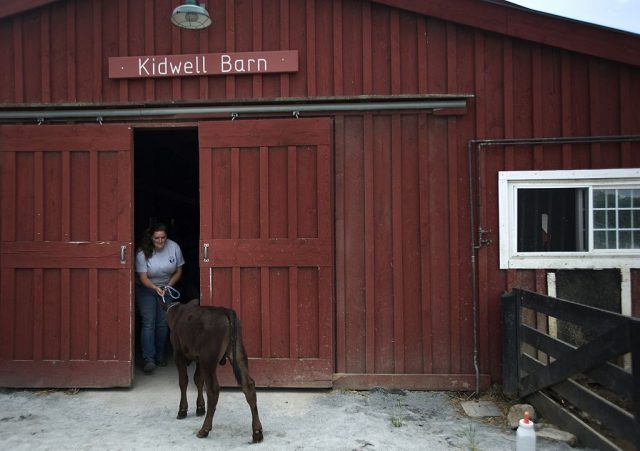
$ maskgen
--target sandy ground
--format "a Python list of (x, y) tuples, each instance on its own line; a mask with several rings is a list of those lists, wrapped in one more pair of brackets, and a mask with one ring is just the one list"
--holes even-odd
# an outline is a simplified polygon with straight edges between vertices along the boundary
[[(456, 399), (444, 392), (390, 391), (380, 389), (364, 392), (337, 390), (290, 390), (258, 389), (258, 406), (264, 430), (264, 443), (251, 444), (251, 422), (249, 409), (242, 393), (236, 389), (223, 389), (214, 419), (214, 428), (208, 438), (200, 439), (195, 436), (204, 418), (195, 416), (195, 389), (191, 381), (189, 387), (190, 412), (186, 419), (176, 420), (179, 397), (176, 367), (157, 368), (153, 376), (137, 372), (133, 389), (69, 390), (18, 390), (0, 389), (0, 449), (5, 450), (152, 450), (191, 450), (210, 449), (263, 451), (270, 450), (447, 450), (452, 449), (515, 450), (515, 432), (461, 414)], [(538, 450), (571, 450), (567, 444), (538, 439)]]

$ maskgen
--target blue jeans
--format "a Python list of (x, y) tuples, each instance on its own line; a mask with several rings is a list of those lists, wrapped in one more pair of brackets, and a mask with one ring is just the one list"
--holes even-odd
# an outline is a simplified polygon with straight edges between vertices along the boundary
[(136, 304), (140, 319), (141, 326), (140, 337), (143, 360), (151, 359), (155, 361), (164, 360), (165, 348), (169, 330), (166, 321), (166, 314), (161, 305), (161, 298), (151, 289), (136, 284)]

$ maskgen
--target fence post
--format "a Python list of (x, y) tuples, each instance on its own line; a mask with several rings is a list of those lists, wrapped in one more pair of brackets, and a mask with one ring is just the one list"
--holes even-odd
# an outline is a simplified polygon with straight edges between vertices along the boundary
[(630, 318), (629, 323), (629, 330), (632, 367), (633, 385), (632, 393), (633, 409), (632, 409), (636, 425), (633, 439), (635, 443), (636, 449), (640, 449), (640, 320), (634, 318)]
[(502, 382), (504, 394), (511, 396), (518, 396), (519, 376), (519, 357), (520, 345), (519, 340), (520, 306), (520, 298), (516, 290), (512, 290), (510, 293), (506, 293), (501, 296), (502, 322)]

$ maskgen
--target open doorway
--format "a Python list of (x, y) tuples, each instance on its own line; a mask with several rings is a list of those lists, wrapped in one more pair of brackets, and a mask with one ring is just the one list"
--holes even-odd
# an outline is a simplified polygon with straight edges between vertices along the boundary
[(182, 128), (180, 129), (157, 129), (135, 130), (134, 135), (134, 173), (135, 211), (134, 216), (136, 247), (145, 229), (152, 223), (161, 222), (167, 226), (169, 237), (180, 245), (185, 259), (182, 278), (177, 287), (182, 294), (181, 299), (185, 302), (199, 296), (200, 291), (198, 258), (199, 236), (199, 195), (198, 136), (196, 128)]

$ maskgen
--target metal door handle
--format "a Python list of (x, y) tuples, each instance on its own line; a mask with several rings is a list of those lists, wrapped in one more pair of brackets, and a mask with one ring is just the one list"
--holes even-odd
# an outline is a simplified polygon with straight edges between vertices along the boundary
[(204, 262), (209, 262), (209, 243), (204, 243)]
[(126, 248), (127, 247), (126, 245), (122, 245), (121, 247), (120, 245), (120, 263), (124, 265), (126, 262), (125, 258)]

